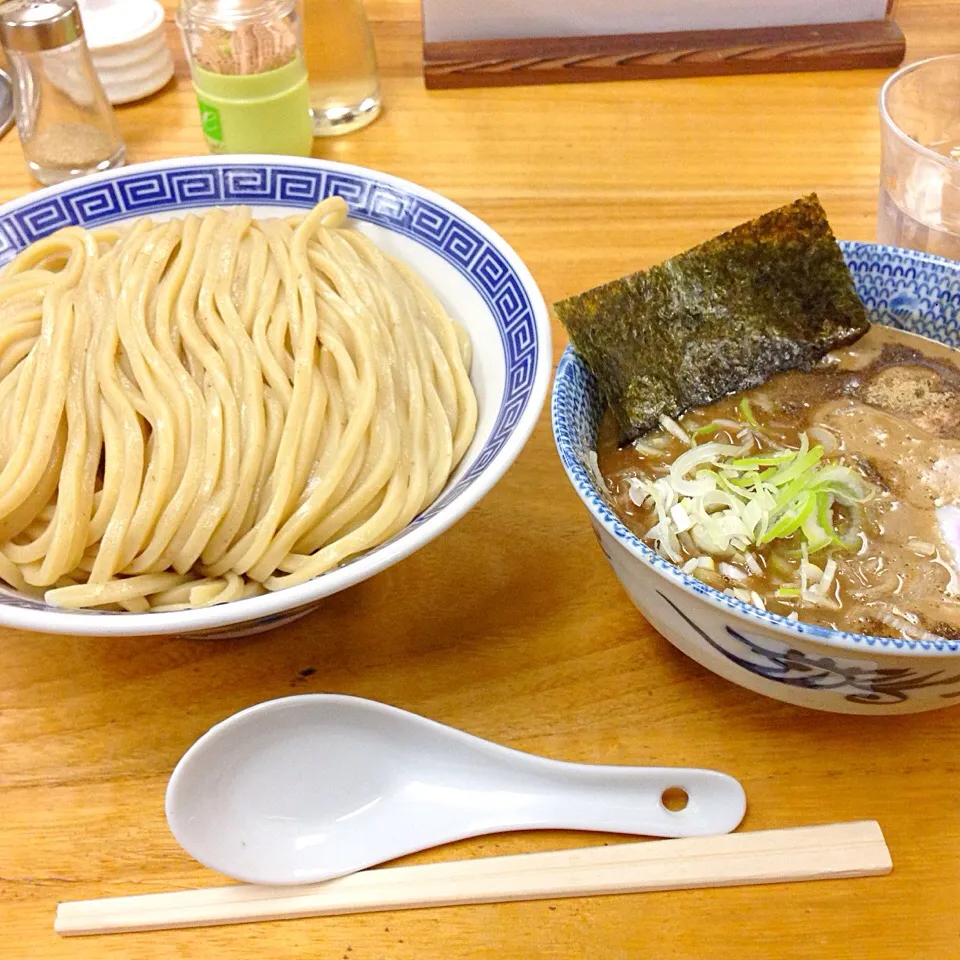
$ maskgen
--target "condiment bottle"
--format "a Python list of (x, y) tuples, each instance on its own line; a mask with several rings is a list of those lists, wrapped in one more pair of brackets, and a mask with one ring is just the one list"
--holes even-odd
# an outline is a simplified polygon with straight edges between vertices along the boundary
[(8, 0), (0, 5), (0, 39), (13, 75), (16, 120), (28, 168), (38, 182), (49, 184), (122, 165), (126, 151), (114, 115), (99, 82), (84, 37), (83, 28), (76, 0)]
[(314, 119), (314, 135), (331, 136), (348, 133), (366, 126), (380, 114), (381, 104), (377, 59), (372, 35), (361, 0), (304, 0), (304, 38), (310, 86), (310, 102)]
[(312, 122), (297, 0), (182, 0), (176, 17), (190, 63), (204, 134), (212, 153), (264, 153), (309, 156), (312, 149)]

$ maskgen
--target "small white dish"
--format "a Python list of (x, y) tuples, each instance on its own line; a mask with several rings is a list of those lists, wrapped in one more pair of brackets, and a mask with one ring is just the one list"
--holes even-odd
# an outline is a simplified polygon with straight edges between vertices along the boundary
[[(114, 105), (122, 105), (146, 98), (162, 89), (171, 79), (174, 71), (172, 61), (166, 63), (162, 60), (149, 62), (135, 68), (118, 71), (103, 68), (95, 57), (94, 64), (108, 99)], [(166, 57), (169, 61), (169, 52)]]
[(91, 51), (135, 46), (156, 33), (158, 29), (162, 29), (164, 18), (164, 9), (157, 0), (80, 0), (81, 14), (88, 46)]
[[(311, 883), (338, 877), (422, 849), (473, 836), (506, 831), (558, 828), (669, 837), (725, 834), (739, 826), (747, 806), (743, 787), (730, 776), (711, 770), (564, 763), (513, 750), (383, 703), (342, 695), (313, 694), (268, 701), (242, 711), (213, 727), (188, 750), (173, 772), (166, 794), (166, 813), (171, 830), (184, 849), (202, 863), (238, 880), (274, 885)], [(682, 790), (688, 799), (681, 810), (668, 809), (663, 798), (670, 789)]]
[(141, 99), (161, 89), (173, 77), (174, 65), (166, 39), (163, 7), (155, 0), (81, 0), (81, 10), (86, 38), (98, 76), (111, 103), (122, 104)]

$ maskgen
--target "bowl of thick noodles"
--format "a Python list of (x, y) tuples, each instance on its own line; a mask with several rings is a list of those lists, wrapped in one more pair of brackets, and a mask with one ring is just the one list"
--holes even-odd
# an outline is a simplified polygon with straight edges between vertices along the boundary
[(522, 448), (536, 421), (547, 389), (551, 360), (549, 318), (536, 284), (513, 250), (478, 218), (430, 191), (382, 173), (331, 162), (269, 157), (187, 158), (144, 164), (44, 189), (0, 208), (0, 624), (40, 631), (92, 635), (180, 634), (227, 637), (264, 630), (302, 616), (327, 596), (383, 570), (445, 531), (491, 489)]
[[(924, 253), (848, 241), (840, 247), (872, 326), (855, 344), (832, 352), (811, 372), (780, 373), (764, 385), (684, 414), (629, 443), (619, 442), (594, 375), (572, 347), (562, 356), (553, 387), (552, 420), (556, 443), (569, 478), (586, 506), (602, 550), (631, 598), (659, 633), (702, 666), (750, 690), (794, 704), (843, 713), (886, 714), (940, 709), (960, 702), (960, 264)], [(748, 542), (736, 541), (742, 517), (762, 508), (768, 490), (782, 526)], [(784, 508), (792, 496), (802, 509)], [(723, 531), (721, 519), (740, 524)]]

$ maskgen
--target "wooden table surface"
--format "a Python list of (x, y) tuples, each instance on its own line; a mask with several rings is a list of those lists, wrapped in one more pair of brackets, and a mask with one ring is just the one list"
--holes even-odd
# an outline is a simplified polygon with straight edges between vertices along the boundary
[[(675, 651), (634, 610), (596, 545), (579, 500), (562, 475), (545, 412), (531, 440), (498, 488), (452, 530), (396, 567), (327, 601), (318, 613), (273, 633), (235, 641), (73, 639), (5, 630), (0, 637), (0, 957), (12, 960), (52, 958), (442, 960), (461, 958), (780, 958), (954, 958), (960, 955), (959, 711), (877, 719), (822, 715), (761, 698), (710, 675)], [(51, 928), (57, 901), (215, 885), (223, 880), (191, 860), (174, 842), (163, 817), (166, 778), (185, 749), (213, 723), (260, 700), (309, 691), (342, 692), (386, 701), (516, 748), (574, 761), (710, 766), (740, 777), (749, 796), (748, 830), (876, 817), (887, 835), (896, 869), (888, 878), (443, 909), (60, 941)], [(370, 0), (383, 74), (385, 114), (363, 133), (317, 145), (317, 155), (369, 166), (414, 180), (461, 203), (500, 231), (526, 261), (549, 301), (647, 265), (809, 190), (818, 190), (840, 238), (873, 239), (879, 150), (876, 99), (883, 71), (425, 93), (419, 74), (419, 21), (415, 0)], [(118, 111), (131, 162), (204, 152), (192, 91), (182, 69), (173, 84), (148, 101)], [(902, 0), (899, 12), (911, 59), (960, 49), (960, 4), (953, 0)], [(597, 836), (545, 833), (486, 838), (407, 859), (415, 862), (597, 843)], [(0, 200), (31, 190), (15, 134), (0, 141)]]

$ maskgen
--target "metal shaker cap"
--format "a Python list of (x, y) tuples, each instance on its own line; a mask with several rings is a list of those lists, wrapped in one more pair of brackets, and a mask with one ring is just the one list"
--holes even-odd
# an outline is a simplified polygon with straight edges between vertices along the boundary
[(0, 4), (0, 42), (5, 48), (25, 52), (36, 52), (54, 49), (64, 46), (83, 36), (83, 28), (77, 0), (8, 0)]

